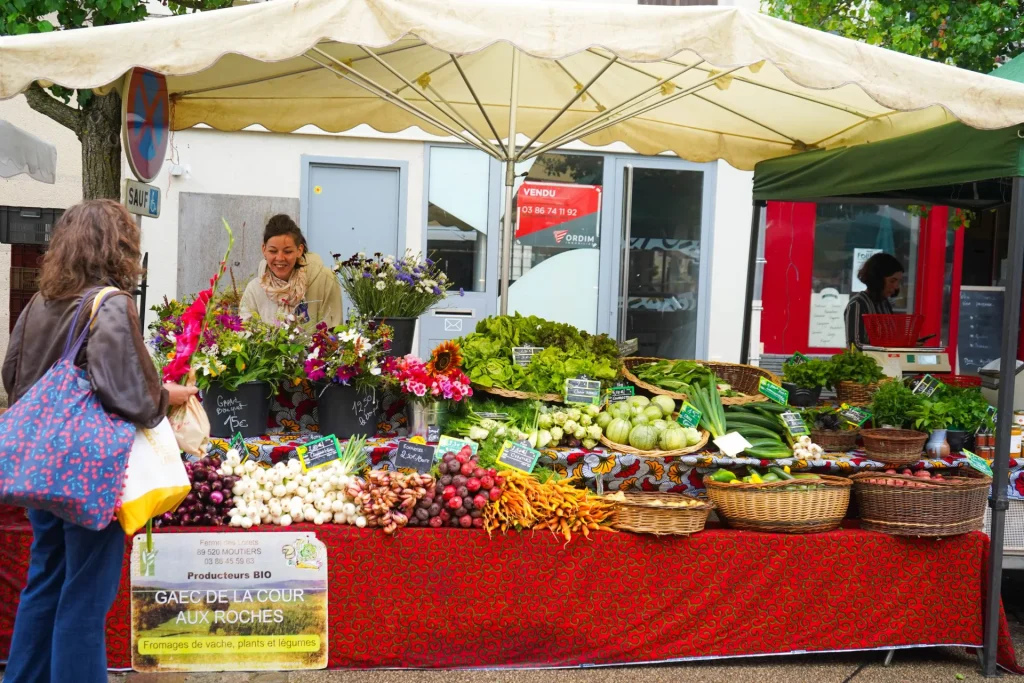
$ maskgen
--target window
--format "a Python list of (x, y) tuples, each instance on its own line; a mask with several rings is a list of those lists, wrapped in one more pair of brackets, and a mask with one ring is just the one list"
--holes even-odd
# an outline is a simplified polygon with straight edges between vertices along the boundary
[(431, 147), (429, 162), (427, 228), (427, 256), (438, 263), (454, 284), (454, 289), (462, 288), (468, 292), (482, 292), (486, 290), (486, 276), (488, 233), (488, 210), (490, 158), (484, 153), (474, 149)]

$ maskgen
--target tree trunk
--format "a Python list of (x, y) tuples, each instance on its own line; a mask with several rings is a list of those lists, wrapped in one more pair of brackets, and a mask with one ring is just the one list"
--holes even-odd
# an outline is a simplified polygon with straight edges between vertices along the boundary
[(82, 110), (82, 119), (79, 139), (81, 143), (83, 183), (83, 200), (106, 198), (120, 201), (120, 189), (122, 177), (121, 116), (121, 98), (115, 91), (105, 96), (91, 98)]

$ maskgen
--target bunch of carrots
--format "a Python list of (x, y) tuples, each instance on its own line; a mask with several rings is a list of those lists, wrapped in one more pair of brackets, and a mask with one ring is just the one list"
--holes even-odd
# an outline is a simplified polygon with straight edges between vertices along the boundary
[(581, 533), (587, 538), (592, 530), (606, 529), (614, 510), (614, 505), (585, 490), (574, 487), (569, 479), (551, 480), (542, 483), (530, 475), (514, 470), (509, 470), (502, 473), (505, 477), (504, 489), (500, 498), (485, 508), (483, 516), (484, 526), (489, 534), (496, 530), (546, 529), (564, 536), (566, 543), (570, 541), (573, 533)]

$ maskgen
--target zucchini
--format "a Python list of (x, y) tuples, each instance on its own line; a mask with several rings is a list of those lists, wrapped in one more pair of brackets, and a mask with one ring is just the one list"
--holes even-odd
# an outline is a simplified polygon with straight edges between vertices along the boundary
[(793, 480), (795, 479), (791, 474), (787, 473), (781, 468), (777, 466), (769, 466), (769, 472), (776, 474), (780, 479), (789, 480)]
[(782, 459), (792, 457), (792, 451), (786, 448), (766, 447), (763, 448), (753, 447), (745, 450), (745, 453), (750, 456), (762, 459)]
[(750, 404), (753, 410), (760, 412), (762, 411), (778, 415), (788, 411), (792, 410), (792, 407), (788, 405), (780, 405), (770, 401), (766, 402), (762, 402), (754, 404)]
[(786, 448), (786, 446), (781, 440), (761, 437), (747, 439), (753, 448), (774, 448), (779, 449)]
[(730, 415), (725, 418), (729, 424), (747, 424), (771, 430), (780, 434), (784, 432), (784, 427), (779, 420), (773, 417), (770, 418), (765, 416), (754, 415), (732, 416)]
[(735, 429), (731, 425), (729, 428), (730, 431), (736, 431), (748, 441), (755, 439), (767, 439), (776, 440), (781, 444), (783, 443), (777, 435), (767, 430), (757, 427), (748, 427)]

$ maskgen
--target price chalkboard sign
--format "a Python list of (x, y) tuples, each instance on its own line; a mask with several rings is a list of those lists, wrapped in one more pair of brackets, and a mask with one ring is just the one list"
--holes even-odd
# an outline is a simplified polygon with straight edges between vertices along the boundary
[(925, 374), (916, 384), (911, 392), (915, 394), (921, 394), (927, 397), (931, 397), (941, 385), (941, 381), (937, 379), (929, 374)]
[(489, 419), (501, 421), (508, 420), (510, 416), (508, 413), (490, 412), (480, 412), (476, 414), (483, 419)]
[(627, 400), (635, 395), (635, 388), (631, 385), (623, 385), (612, 387), (606, 390), (605, 399), (607, 404), (622, 402)]
[(237, 451), (242, 462), (244, 462), (249, 458), (249, 453), (245, 443), (244, 438), (240, 432), (237, 432), (232, 438), (229, 444), (229, 449), (233, 449)]
[(443, 434), (438, 441), (437, 449), (437, 453), (442, 456), (449, 452), (457, 453), (461, 451), (463, 447), (468, 446), (473, 454), (477, 454), (478, 444), (472, 441), (454, 438)]
[(772, 401), (782, 405), (786, 405), (788, 401), (788, 391), (764, 377), (759, 378), (759, 392), (767, 397)]
[(520, 470), (527, 473), (532, 473), (540, 456), (540, 452), (526, 445), (506, 440), (501, 448), (496, 463), (509, 467)]
[(806, 424), (800, 414), (795, 412), (786, 412), (781, 415), (784, 425), (791, 436), (796, 437), (809, 434)]
[(299, 446), (295, 450), (305, 472), (326, 465), (341, 457), (340, 445), (336, 437), (332, 435)]
[(841, 418), (850, 424), (860, 427), (872, 417), (872, 413), (859, 407), (851, 406), (847, 404), (842, 404), (839, 414)]
[(521, 347), (512, 347), (513, 358), (514, 364), (524, 367), (529, 365), (533, 356), (544, 350), (544, 347), (526, 346)]
[(809, 360), (805, 355), (799, 352), (796, 352), (791, 356), (787, 359), (786, 363), (793, 365), (799, 365), (805, 363)]
[(1004, 289), (1000, 287), (962, 287), (960, 294), (960, 316), (959, 320), (957, 352), (959, 363), (959, 372), (963, 374), (974, 373), (992, 361), (1000, 357), (1001, 334), (1003, 325)]
[(441, 433), (441, 427), (437, 425), (429, 425), (427, 429), (427, 433), (426, 440), (429, 443), (438, 443)]
[(420, 473), (426, 473), (430, 471), (434, 461), (435, 447), (430, 445), (413, 443), (409, 441), (404, 441), (399, 443), (394, 461), (395, 469), (412, 469)]
[(619, 355), (625, 357), (635, 354), (639, 349), (639, 342), (637, 338), (632, 338), (618, 343)]
[(597, 380), (591, 380), (583, 378), (570, 378), (565, 381), (564, 395), (566, 403), (593, 405), (599, 405), (601, 394), (601, 382)]
[(684, 402), (677, 419), (677, 423), (684, 427), (696, 428), (699, 423), (702, 415), (701, 411), (694, 407), (688, 402)]

